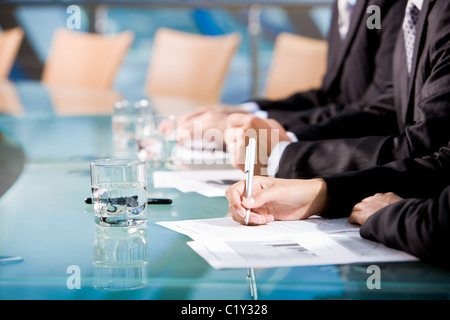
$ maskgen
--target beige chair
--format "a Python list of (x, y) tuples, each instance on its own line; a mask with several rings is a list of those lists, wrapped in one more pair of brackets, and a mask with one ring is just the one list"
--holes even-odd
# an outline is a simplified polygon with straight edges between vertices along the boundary
[(15, 85), (12, 81), (8, 80), (0, 81), (0, 114), (5, 113), (3, 114), (8, 114), (13, 115), (17, 117), (23, 116), (25, 114), (25, 110), (22, 105), (21, 101), (16, 89)]
[(280, 33), (275, 40), (274, 51), (268, 73), (264, 91), (264, 97), (268, 99), (279, 99), (284, 98), (298, 91), (304, 91), (320, 87), (322, 83), (322, 79), (326, 71), (328, 45), (326, 41), (313, 39), (288, 33)]
[(24, 34), (23, 29), (18, 27), (12, 29), (6, 30), (0, 33), (0, 81), (8, 79), (10, 73), (15, 60), (23, 38)]
[(157, 29), (154, 40), (151, 58), (148, 70), (145, 89), (146, 93), (151, 96), (168, 96), (179, 97), (209, 103), (217, 103), (220, 99), (223, 84), (231, 60), (241, 41), (240, 35), (236, 33), (218, 36), (209, 36), (192, 34), (165, 28)]
[(131, 31), (126, 31), (116, 35), (108, 35), (92, 34), (83, 32), (60, 29), (55, 32), (49, 53), (44, 66), (42, 77), (42, 81), (46, 84), (54, 86), (69, 86), (86, 87), (104, 89), (108, 89), (112, 87), (115, 76), (134, 39), (134, 35)]

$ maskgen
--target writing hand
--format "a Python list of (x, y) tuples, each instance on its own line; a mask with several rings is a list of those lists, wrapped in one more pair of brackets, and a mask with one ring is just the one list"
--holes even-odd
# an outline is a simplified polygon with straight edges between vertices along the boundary
[(277, 220), (294, 220), (305, 219), (313, 215), (322, 213), (326, 207), (328, 201), (325, 182), (321, 179), (304, 180), (288, 179), (281, 179), (255, 176), (253, 182), (253, 191), (251, 197), (244, 199), (245, 195), (245, 181), (241, 181), (229, 187), (226, 192), (226, 196), (229, 202), (229, 209), (232, 216), (235, 221), (245, 224), (246, 209), (251, 209), (249, 221), (249, 225), (259, 225), (268, 223)]

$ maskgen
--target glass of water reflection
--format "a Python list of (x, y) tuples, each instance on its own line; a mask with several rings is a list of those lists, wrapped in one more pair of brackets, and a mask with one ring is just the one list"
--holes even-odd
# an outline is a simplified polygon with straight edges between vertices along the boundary
[(141, 226), (146, 224), (147, 194), (147, 174), (145, 162), (135, 159), (100, 159), (90, 162), (91, 184), (92, 196), (96, 223), (103, 226)]
[(117, 291), (115, 290), (131, 290), (141, 288), (147, 285), (148, 271), (148, 246), (146, 228), (135, 227), (125, 228), (112, 228), (96, 225), (93, 249), (93, 265), (94, 287), (98, 289)]

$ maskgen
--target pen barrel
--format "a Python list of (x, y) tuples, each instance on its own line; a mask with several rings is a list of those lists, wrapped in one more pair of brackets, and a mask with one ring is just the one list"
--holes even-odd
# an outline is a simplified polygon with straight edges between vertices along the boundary
[[(152, 198), (148, 198), (147, 200), (147, 204), (171, 204), (173, 200), (169, 199), (164, 199)], [(124, 199), (126, 198), (118, 198), (116, 199), (112, 199), (111, 203), (118, 204), (119, 202), (123, 202), (125, 201)], [(85, 201), (86, 204), (92, 204), (92, 198), (86, 198)]]
[(171, 204), (172, 202), (172, 200), (170, 199), (157, 199), (149, 198), (147, 203), (150, 204)]
[(252, 195), (253, 179), (253, 173), (249, 171), (247, 174), (246, 185), (246, 198), (250, 197)]

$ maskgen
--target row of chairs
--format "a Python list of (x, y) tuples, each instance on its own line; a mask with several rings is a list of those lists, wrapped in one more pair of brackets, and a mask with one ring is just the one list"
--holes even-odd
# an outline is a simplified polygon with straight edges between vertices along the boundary
[[(232, 59), (241, 41), (241, 37), (238, 33), (216, 36), (208, 36), (188, 33), (161, 27), (155, 34), (150, 63), (147, 72), (145, 90), (148, 95), (162, 95), (182, 97), (206, 103), (215, 103), (220, 102), (222, 87)], [(117, 73), (134, 40), (134, 33), (127, 31), (114, 35), (103, 35), (60, 29), (55, 32), (49, 53), (44, 65), (41, 82), (53, 86), (67, 86), (111, 89)], [(320, 86), (326, 67), (327, 41), (311, 39), (288, 33), (282, 33), (276, 38), (273, 56), (265, 85), (264, 97), (270, 99), (278, 99), (299, 90), (306, 90)], [(7, 79), (11, 70), (24, 35), (23, 30), (18, 27), (0, 33), (0, 81)]]

